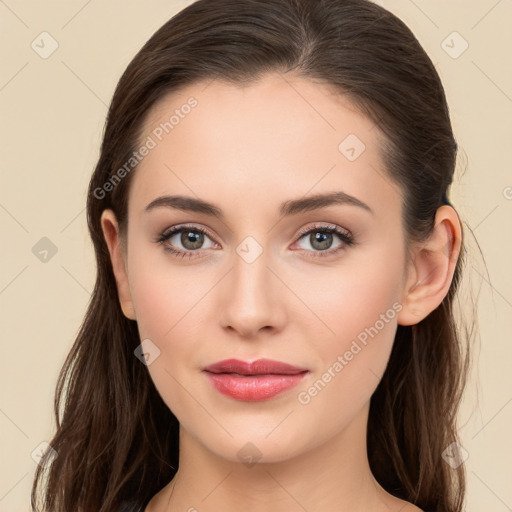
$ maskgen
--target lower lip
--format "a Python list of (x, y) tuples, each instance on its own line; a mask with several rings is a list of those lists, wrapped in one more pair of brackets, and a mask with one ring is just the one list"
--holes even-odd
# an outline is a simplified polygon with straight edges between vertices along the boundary
[(308, 371), (299, 374), (285, 375), (272, 374), (257, 376), (243, 376), (234, 374), (205, 372), (211, 383), (219, 392), (232, 398), (245, 401), (260, 401), (269, 399), (299, 384)]

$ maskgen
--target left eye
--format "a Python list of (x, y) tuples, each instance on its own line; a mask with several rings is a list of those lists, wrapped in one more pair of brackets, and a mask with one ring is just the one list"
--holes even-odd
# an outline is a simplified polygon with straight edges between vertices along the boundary
[[(336, 227), (326, 226), (318, 226), (305, 232), (300, 236), (299, 241), (306, 240), (312, 248), (314, 252), (318, 252), (330, 254), (336, 252), (346, 246), (351, 245), (354, 243), (352, 235), (348, 232), (345, 232)], [(333, 250), (331, 247), (334, 239), (333, 235), (335, 235), (341, 242)], [(323, 254), (319, 254), (319, 256), (323, 256)]]

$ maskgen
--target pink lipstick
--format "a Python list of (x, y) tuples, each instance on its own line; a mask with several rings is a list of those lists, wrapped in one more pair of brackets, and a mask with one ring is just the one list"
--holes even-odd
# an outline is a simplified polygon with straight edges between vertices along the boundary
[(234, 399), (246, 401), (259, 401), (269, 399), (297, 385), (309, 371), (305, 368), (301, 368), (282, 362), (266, 359), (260, 359), (251, 363), (234, 359), (227, 359), (202, 368), (213, 387), (221, 393)]

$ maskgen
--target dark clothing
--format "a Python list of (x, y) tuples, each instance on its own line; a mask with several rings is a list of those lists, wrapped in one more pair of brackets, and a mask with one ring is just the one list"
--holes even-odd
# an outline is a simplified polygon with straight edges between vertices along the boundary
[(119, 510), (119, 512), (143, 512), (145, 507), (142, 507), (133, 502), (124, 502)]

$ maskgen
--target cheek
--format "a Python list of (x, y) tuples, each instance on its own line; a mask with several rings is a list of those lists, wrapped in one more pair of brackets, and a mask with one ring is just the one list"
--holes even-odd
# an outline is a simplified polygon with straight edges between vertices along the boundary
[[(193, 266), (179, 269), (172, 265), (162, 257), (143, 260), (143, 254), (135, 254), (131, 261), (133, 265), (130, 271), (130, 288), (136, 314), (140, 340), (150, 339), (161, 353), (147, 368), (153, 381), (164, 401), (176, 414), (189, 404), (190, 396), (183, 392), (183, 384), (191, 393), (190, 384), (187, 380), (200, 352), (199, 344), (205, 337), (203, 321), (204, 311), (200, 307), (214, 284), (212, 276), (208, 276)], [(136, 261), (145, 263), (137, 266)]]
[(331, 316), (331, 325), (336, 334), (323, 337), (322, 343), (317, 344), (318, 361), (311, 379), (297, 392), (297, 400), (307, 419), (321, 418), (326, 430), (326, 435), (332, 435), (347, 426), (363, 407), (369, 402), (385, 371), (393, 345), (397, 327), (397, 316), (402, 306), (397, 302), (392, 302), (389, 292), (382, 291), (373, 295), (371, 301), (355, 298), (343, 301), (337, 316)]
[(178, 267), (170, 255), (166, 255), (163, 248), (133, 248), (129, 261), (129, 272), (130, 290), (141, 336), (163, 342), (173, 337), (183, 324), (190, 324), (196, 312), (196, 307), (212, 286), (212, 278), (198, 266)]
[(198, 303), (204, 294), (196, 287), (192, 288), (190, 282), (179, 278), (171, 279), (157, 273), (147, 271), (133, 276), (133, 296), (139, 334), (141, 340), (150, 339), (160, 351), (158, 356), (148, 366), (147, 370), (158, 392), (168, 407), (181, 421), (183, 417), (193, 416), (192, 405), (189, 393), (195, 394), (188, 381), (195, 354), (198, 349), (193, 341), (201, 338), (194, 331), (196, 323), (194, 305)]
[(396, 302), (400, 298), (403, 263), (396, 251), (385, 247), (376, 248), (371, 251), (362, 251), (349, 258), (337, 268), (320, 268), (315, 270), (315, 275), (293, 280), (295, 290), (300, 297), (304, 297), (306, 304), (321, 322), (316, 321), (317, 328), (320, 329), (322, 339), (333, 342), (328, 344), (337, 350), (342, 348), (353, 339), (359, 337), (364, 342), (365, 334), (374, 327), (379, 331), (385, 332), (384, 336), (389, 337), (389, 323), (396, 323), (396, 310), (402, 307)]
[[(315, 343), (318, 359), (315, 365), (315, 381), (312, 386), (302, 388), (303, 401), (299, 395), (299, 403), (309, 404), (321, 414), (321, 404), (353, 408), (360, 407), (369, 400), (384, 373), (392, 348), (397, 327), (397, 316), (402, 307), (399, 302), (402, 271), (402, 263), (397, 253), (380, 251), (379, 255), (364, 255), (354, 263), (350, 262), (340, 270), (338, 279), (330, 279), (324, 287), (316, 286), (306, 294), (307, 282), (302, 282), (302, 296), (308, 296), (308, 304), (323, 322), (315, 322), (317, 331), (321, 327), (320, 343)], [(336, 411), (329, 409), (334, 416)]]

